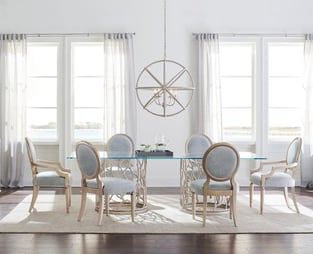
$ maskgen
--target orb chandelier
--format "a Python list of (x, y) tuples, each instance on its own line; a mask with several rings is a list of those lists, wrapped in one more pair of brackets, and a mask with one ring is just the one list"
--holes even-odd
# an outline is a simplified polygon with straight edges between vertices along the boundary
[(164, 0), (164, 55), (163, 59), (155, 61), (147, 65), (140, 73), (137, 79), (136, 86), (136, 91), (137, 97), (142, 107), (149, 112), (157, 116), (167, 117), (177, 115), (188, 107), (191, 101), (195, 89), (194, 86), (191, 74), (183, 65), (175, 61), (167, 59), (166, 30), (166, 0)]

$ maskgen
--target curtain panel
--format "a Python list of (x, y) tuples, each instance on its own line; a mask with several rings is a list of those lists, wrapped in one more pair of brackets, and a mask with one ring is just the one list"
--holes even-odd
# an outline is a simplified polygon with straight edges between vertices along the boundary
[(113, 135), (119, 133), (125, 133), (131, 137), (135, 142), (136, 138), (137, 123), (136, 108), (135, 79), (135, 72), (133, 46), (133, 34), (129, 33), (112, 33), (114, 34), (104, 34), (104, 59), (105, 77), (104, 81), (105, 87), (105, 96), (106, 100), (105, 103), (106, 107), (105, 116), (106, 121), (105, 136), (106, 141)]
[(304, 53), (304, 85), (305, 97), (304, 116), (303, 121), (304, 125), (303, 136), (303, 148), (302, 163), (301, 182), (303, 186), (307, 185), (309, 183), (313, 183), (313, 34), (305, 34)]
[(25, 111), (26, 105), (25, 101), (26, 83), (26, 35), (20, 34), (0, 34), (0, 79), (1, 115), (0, 152), (0, 185), (6, 187), (23, 187), (24, 173), (26, 165), (26, 152), (24, 143), (25, 131)]
[(206, 133), (215, 143), (223, 140), (222, 130), (223, 130), (222, 120), (221, 89), (220, 75), (219, 56), (219, 34), (196, 34), (195, 37), (196, 64), (197, 72), (197, 78), (195, 94), (195, 99), (193, 100), (192, 129), (193, 133)]

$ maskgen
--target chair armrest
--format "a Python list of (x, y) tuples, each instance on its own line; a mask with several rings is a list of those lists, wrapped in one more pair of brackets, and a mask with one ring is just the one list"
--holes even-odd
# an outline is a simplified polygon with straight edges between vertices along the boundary
[(287, 164), (279, 166), (273, 166), (272, 169), (274, 171), (282, 169), (285, 169), (285, 171), (289, 170), (293, 170), (297, 167), (298, 163), (290, 163), (292, 164)]
[(277, 161), (265, 161), (260, 163), (259, 167), (250, 170), (250, 174), (252, 174), (256, 172), (262, 171), (264, 167), (265, 166), (276, 165), (281, 164), (285, 164), (281, 166), (277, 166), (279, 167), (286, 166), (286, 160), (279, 160)]
[(281, 172), (283, 169), (286, 174), (288, 170), (290, 170), (294, 172), (295, 168), (297, 167), (298, 163), (293, 163), (291, 164), (287, 164), (278, 166), (274, 166), (270, 169), (272, 170), (266, 174), (265, 173), (262, 177), (265, 179), (273, 175), (275, 172), (276, 171), (280, 170)]
[(64, 176), (69, 174), (70, 172), (71, 174), (71, 170), (69, 169), (64, 168), (59, 162), (50, 161), (46, 160), (37, 160), (34, 164), (33, 162), (34, 166), (35, 166), (39, 168), (45, 168), (54, 170), (60, 175)]

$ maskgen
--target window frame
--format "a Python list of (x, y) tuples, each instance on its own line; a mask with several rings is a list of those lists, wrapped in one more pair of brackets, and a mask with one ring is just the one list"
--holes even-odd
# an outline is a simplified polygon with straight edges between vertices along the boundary
[(269, 104), (269, 90), (268, 67), (269, 66), (268, 59), (268, 43), (304, 43), (304, 36), (281, 36), (237, 35), (220, 35), (220, 43), (246, 43), (251, 42), (255, 43), (255, 82), (253, 90), (253, 113), (255, 138), (251, 140), (230, 140), (233, 142), (239, 144), (255, 146), (255, 152), (258, 154), (263, 154), (267, 151), (273, 150), (269, 148), (273, 145), (276, 146), (276, 145), (280, 146), (289, 142), (288, 140), (269, 140), (268, 124)]
[[(72, 43), (89, 43), (97, 42), (95, 43), (102, 42), (102, 44), (104, 40), (102, 36), (94, 36), (92, 37), (72, 37), (66, 38), (65, 47), (67, 63), (66, 66), (66, 73), (69, 73), (66, 76), (66, 83), (68, 84), (67, 89), (64, 94), (65, 94), (65, 98), (69, 98), (70, 99), (64, 100), (66, 111), (65, 119), (64, 120), (68, 128), (65, 128), (65, 132), (64, 137), (71, 137), (72, 146), (79, 140), (75, 140), (74, 131), (74, 124), (75, 126), (74, 119), (74, 82), (73, 63)], [(103, 140), (93, 139), (92, 142), (98, 145), (104, 145), (105, 141)]]
[(304, 45), (304, 38), (302, 37), (290, 37), (286, 36), (282, 37), (278, 37), (274, 36), (276, 37), (265, 37), (262, 39), (263, 57), (263, 69), (263, 73), (264, 81), (263, 79), (264, 89), (264, 103), (264, 115), (266, 116), (264, 119), (264, 140), (263, 142), (268, 145), (273, 144), (279, 144), (288, 142), (288, 140), (270, 139), (269, 134), (269, 80), (269, 60), (268, 47), (269, 43), (303, 43)]
[(255, 60), (252, 64), (253, 68), (252, 79), (252, 84), (253, 82), (251, 89), (252, 96), (251, 101), (252, 110), (251, 121), (252, 135), (251, 139), (246, 139), (242, 140), (234, 139), (229, 140), (229, 141), (234, 142), (241, 144), (247, 144), (251, 145), (254, 144), (258, 137), (258, 133), (256, 131), (256, 126), (258, 126), (259, 119), (257, 119), (258, 111), (257, 113), (256, 107), (259, 103), (259, 99), (256, 95), (258, 91), (257, 91), (259, 87), (258, 82), (259, 84), (258, 75), (259, 72), (258, 67), (259, 67), (257, 62), (259, 58), (258, 59), (259, 49), (259, 45), (260, 39), (256, 37), (246, 36), (241, 36), (237, 37), (231, 36), (221, 36), (220, 38), (220, 42), (221, 44), (225, 43), (236, 44), (240, 43), (245, 44), (253, 44), (254, 46), (254, 53), (252, 61)]
[[(62, 38), (57, 36), (51, 37), (29, 36), (27, 38), (27, 48), (29, 44), (40, 44), (53, 45), (57, 44), (57, 72), (56, 76), (57, 82), (56, 90), (57, 88), (56, 94), (57, 98), (56, 99), (56, 119), (57, 123), (56, 124), (56, 139), (37, 139), (33, 138), (33, 142), (42, 145), (53, 145), (58, 144), (61, 138), (60, 133), (60, 129), (63, 129), (59, 126), (61, 114), (60, 109), (60, 103), (61, 99), (63, 96), (61, 89), (63, 85), (63, 71), (62, 73), (63, 66), (62, 55), (63, 47)], [(28, 79), (28, 74), (27, 77)]]
[[(104, 42), (103, 36), (99, 35), (89, 36), (68, 36), (28, 36), (28, 40), (27, 43), (32, 44), (58, 44), (57, 59), (57, 99), (56, 111), (57, 129), (56, 128), (57, 135), (57, 139), (33, 139), (34, 143), (42, 145), (60, 145), (60, 147), (66, 146), (66, 143), (70, 141), (72, 146), (78, 141), (74, 139), (74, 116), (73, 85), (72, 54), (71, 43)], [(105, 140), (93, 140), (95, 144), (104, 145)]]

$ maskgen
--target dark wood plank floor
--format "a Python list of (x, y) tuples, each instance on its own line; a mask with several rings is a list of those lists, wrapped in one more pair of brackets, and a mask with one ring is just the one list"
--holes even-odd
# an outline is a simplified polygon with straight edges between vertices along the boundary
[[(146, 253), (153, 254), (170, 253), (168, 254), (216, 253), (238, 253), (242, 254), (249, 253), (257, 254), (262, 253), (273, 253), (277, 254), (282, 253), (312, 253), (313, 249), (313, 234), (291, 234), (287, 232), (284, 234), (178, 234), (0, 234), (0, 253), (14, 254), (19, 253), (43, 253), (47, 254), (54, 253), (74, 254), (85, 253), (91, 254), (94, 253), (120, 253), (137, 254)], [(14, 190), (2, 189), (0, 196), (0, 219), (8, 213), (27, 195), (31, 193), (31, 189)], [(298, 202), (313, 209), (313, 192), (307, 191), (306, 189), (298, 188), (297, 193)], [(159, 194), (174, 194), (178, 193), (178, 188), (150, 188), (148, 193)], [(73, 189), (74, 193), (78, 193), (80, 189)]]

